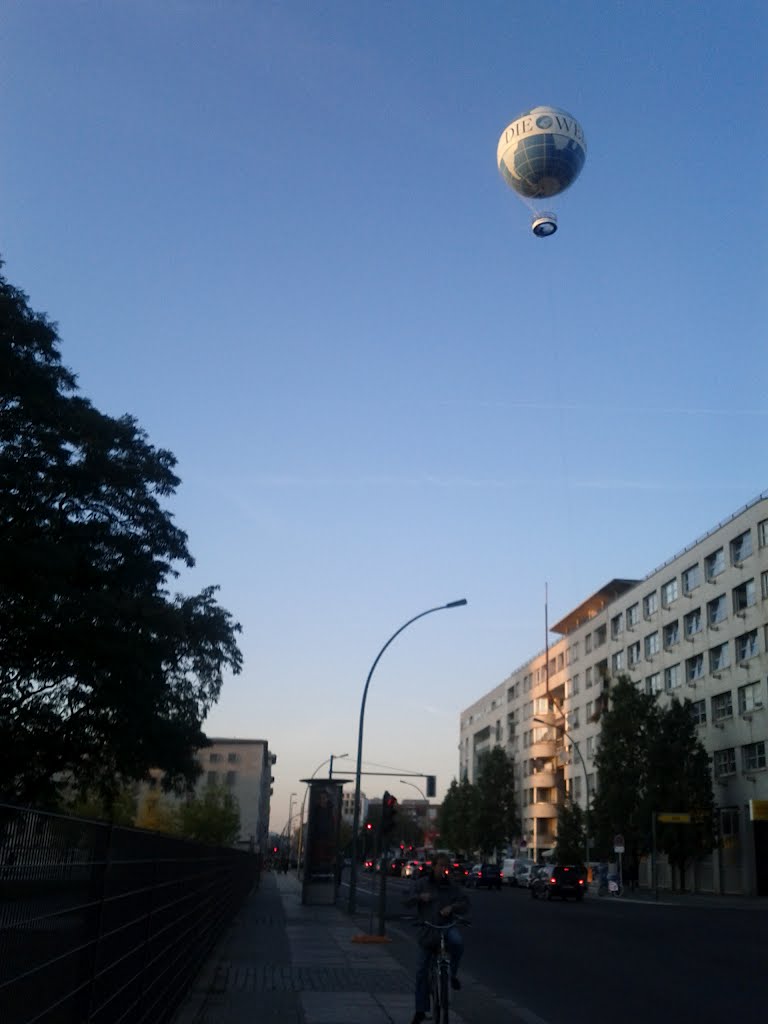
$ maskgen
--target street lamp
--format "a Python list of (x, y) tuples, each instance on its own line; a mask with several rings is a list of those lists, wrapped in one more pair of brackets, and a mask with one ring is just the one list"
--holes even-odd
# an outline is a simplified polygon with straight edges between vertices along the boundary
[(406, 780), (400, 779), (399, 782), (406, 785), (410, 786), (415, 789), (419, 792), (423, 800), (428, 803), (428, 799), (420, 788), (414, 784)]
[[(301, 861), (303, 834), (303, 826), (306, 798), (309, 791), (309, 787), (307, 784), (301, 804), (299, 835), (297, 846), (297, 872), (301, 871)], [(324, 759), (311, 774), (310, 778), (314, 778), (319, 770), (326, 764), (330, 762), (329, 774), (329, 778), (332, 777), (333, 763), (334, 759), (342, 759), (350, 756), (346, 753), (339, 755), (331, 754), (329, 758)]]
[(291, 823), (293, 814), (292, 813), (292, 809), (294, 800), (298, 794), (294, 792), (290, 794), (287, 827), (286, 831), (287, 833), (287, 837), (288, 855), (290, 860)]
[[(565, 736), (569, 738), (579, 758), (583, 771), (585, 783), (585, 799), (586, 803), (585, 816), (585, 867), (589, 869), (590, 849), (589, 835), (590, 827), (590, 810), (589, 806), (590, 798), (588, 777), (586, 765), (578, 743), (572, 736), (563, 724), (559, 725)], [(543, 725), (549, 726), (553, 724), (540, 718), (534, 717), (533, 721)], [(565, 719), (565, 716), (562, 711), (555, 703), (552, 704)]]
[(359, 721), (359, 727), (354, 796), (352, 850), (350, 873), (348, 908), (349, 914), (354, 913), (356, 906), (357, 865), (359, 844), (358, 833), (360, 821), (360, 788), (362, 761), (363, 733), (365, 707), (368, 689), (374, 671), (380, 659), (388, 647), (400, 633), (417, 620), (438, 611), (467, 605), (467, 599), (462, 599), (428, 609), (405, 622), (386, 642), (377, 655), (369, 671), (362, 697)]
[(422, 840), (425, 846), (426, 845), (429, 820), (428, 811), (429, 801), (421, 789), (414, 784), (404, 779), (400, 779), (399, 782), (417, 790), (427, 805), (427, 810), (425, 814)]

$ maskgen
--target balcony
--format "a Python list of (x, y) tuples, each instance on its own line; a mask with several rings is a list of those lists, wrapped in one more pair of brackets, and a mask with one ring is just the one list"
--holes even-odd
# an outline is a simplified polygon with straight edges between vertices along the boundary
[(558, 773), (550, 770), (544, 770), (525, 777), (530, 781), (530, 785), (543, 788), (550, 788), (558, 786), (562, 780)]
[(532, 743), (529, 749), (529, 756), (532, 758), (550, 758), (554, 756), (556, 752), (557, 744), (556, 740), (554, 739), (543, 739), (536, 742)]
[(525, 807), (525, 813), (530, 816), (537, 818), (557, 818), (558, 813), (558, 809), (556, 804), (548, 802), (536, 802)]

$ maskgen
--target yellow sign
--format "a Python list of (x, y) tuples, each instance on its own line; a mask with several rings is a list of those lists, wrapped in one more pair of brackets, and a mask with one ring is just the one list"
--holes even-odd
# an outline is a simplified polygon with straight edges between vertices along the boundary
[(657, 817), (659, 822), (666, 823), (691, 823), (691, 814), (687, 812), (660, 812)]
[(768, 800), (751, 799), (750, 802), (750, 817), (752, 821), (768, 821)]

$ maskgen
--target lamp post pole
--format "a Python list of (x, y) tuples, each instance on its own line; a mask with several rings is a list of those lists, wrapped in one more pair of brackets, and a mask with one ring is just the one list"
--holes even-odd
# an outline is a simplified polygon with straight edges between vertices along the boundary
[(294, 792), (290, 794), (287, 826), (286, 830), (287, 834), (287, 851), (288, 861), (290, 864), (291, 836), (292, 810), (294, 800), (298, 794)]
[[(587, 768), (578, 742), (572, 736), (564, 725), (559, 725), (565, 736), (569, 738), (577, 754), (581, 764), (584, 776), (585, 784), (585, 868), (589, 869), (590, 841), (589, 843), (590, 820), (590, 798)], [(543, 725), (551, 725), (553, 724), (542, 719), (534, 717), (533, 721)], [(565, 718), (563, 712), (552, 702), (560, 714)]]
[(403, 779), (400, 779), (399, 782), (417, 790), (419, 792), (427, 807), (425, 814), (424, 822), (425, 826), (422, 830), (422, 838), (425, 846), (426, 845), (427, 831), (427, 827), (429, 819), (428, 814), (429, 802), (423, 791), (418, 786)]
[(365, 705), (369, 686), (373, 673), (380, 659), (388, 647), (400, 633), (417, 620), (438, 611), (467, 605), (467, 599), (461, 599), (428, 609), (408, 620), (387, 640), (377, 655), (369, 671), (362, 696), (359, 725), (354, 797), (353, 818), (352, 853), (350, 872), (348, 907), (348, 913), (354, 913), (356, 906), (356, 893), (359, 839), (358, 835), (360, 820), (360, 799), (363, 735)]

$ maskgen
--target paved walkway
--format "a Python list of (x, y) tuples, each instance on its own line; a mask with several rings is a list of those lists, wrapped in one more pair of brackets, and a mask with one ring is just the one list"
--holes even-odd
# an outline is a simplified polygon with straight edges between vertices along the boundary
[[(199, 975), (191, 992), (175, 1017), (173, 1024), (247, 1024), (281, 1021), (285, 1024), (408, 1024), (413, 1016), (415, 948), (396, 927), (389, 929), (395, 938), (392, 944), (353, 943), (353, 937), (368, 930), (369, 914), (352, 919), (336, 906), (302, 906), (296, 874), (278, 875), (266, 872)], [(462, 991), (454, 994), (451, 1019), (456, 1024), (541, 1024), (540, 1019), (506, 1000), (501, 1000), (464, 974)]]

